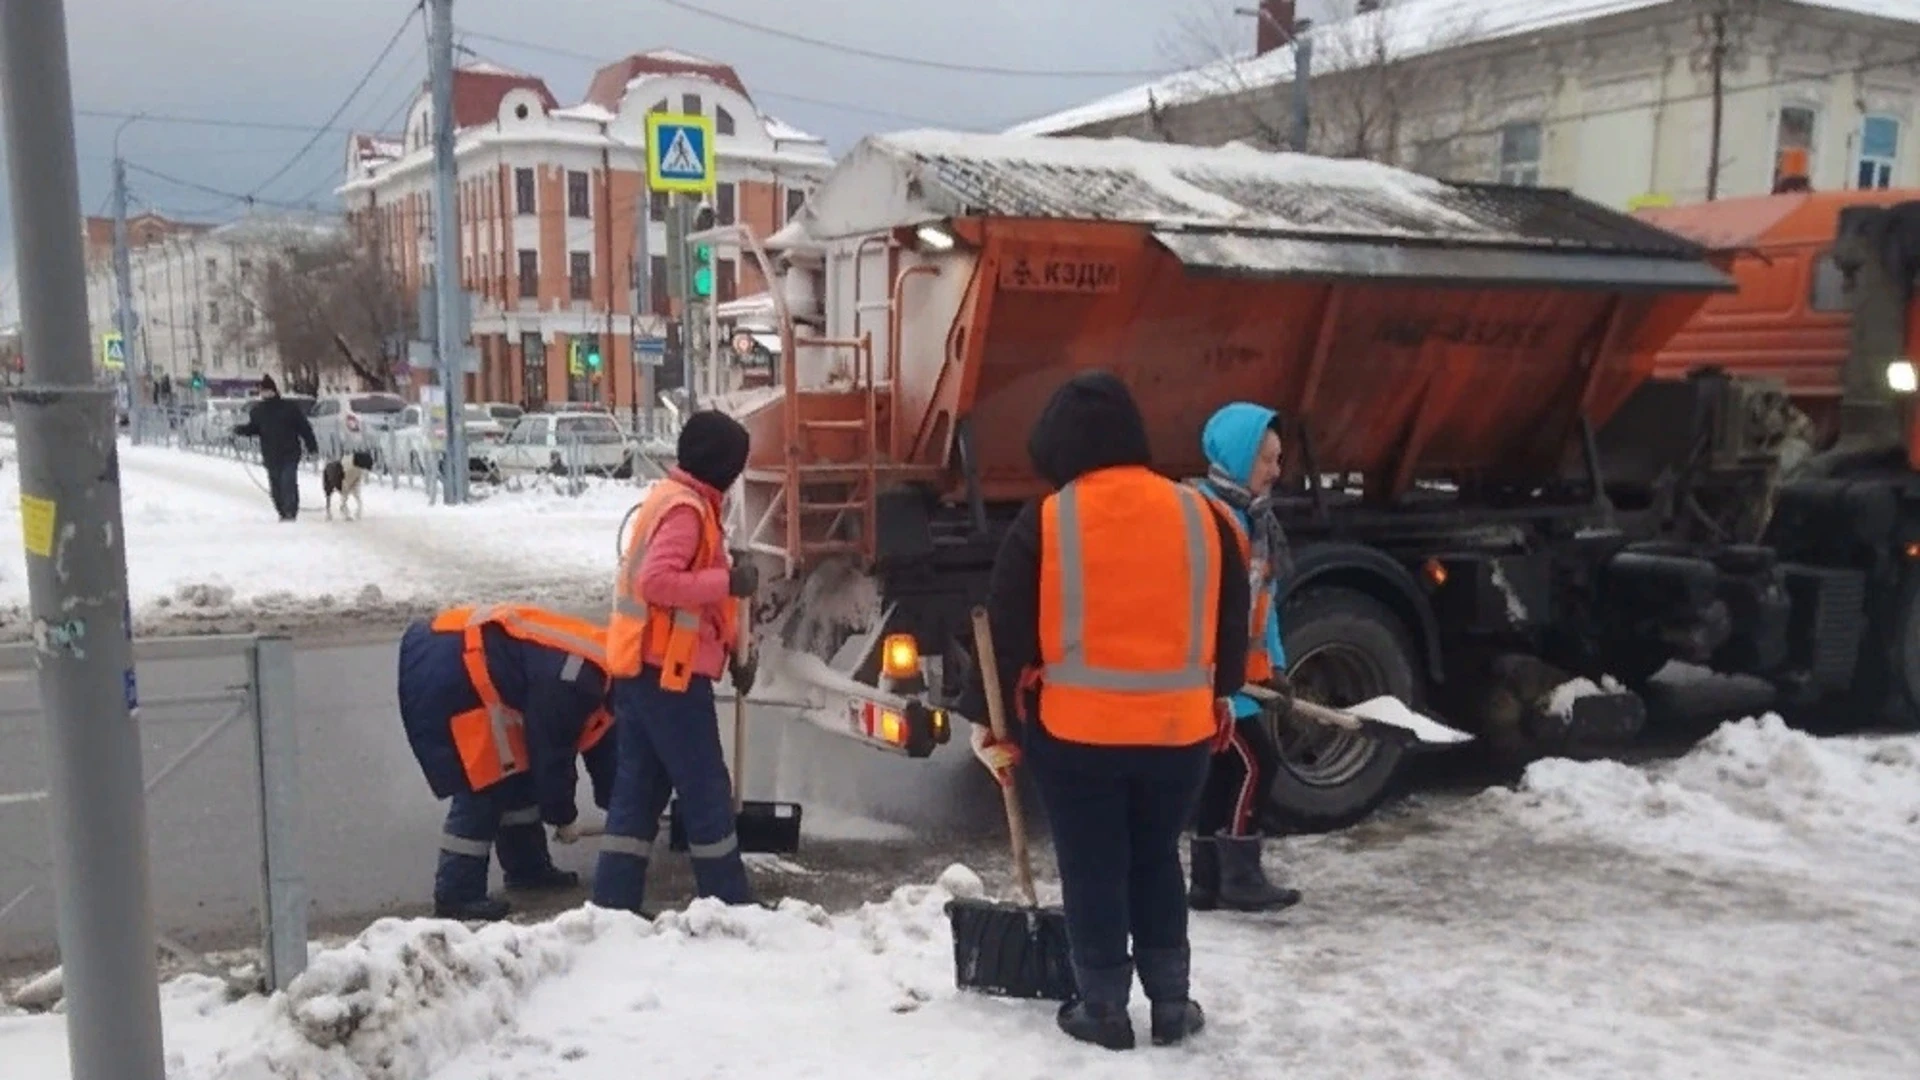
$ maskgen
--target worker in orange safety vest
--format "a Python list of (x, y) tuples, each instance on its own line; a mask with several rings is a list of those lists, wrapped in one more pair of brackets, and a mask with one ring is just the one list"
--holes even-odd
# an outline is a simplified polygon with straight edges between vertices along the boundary
[(557, 839), (569, 843), (576, 832), (576, 757), (584, 757), (597, 804), (606, 806), (613, 782), (616, 752), (606, 700), (606, 631), (592, 622), (521, 604), (455, 608), (408, 625), (399, 648), (398, 698), (408, 741), (436, 798), (450, 799), (434, 886), (435, 916), (473, 920), (499, 919), (509, 913), (509, 904), (487, 895), (489, 854), (496, 852), (510, 890), (556, 890), (578, 886), (578, 875), (553, 866), (542, 824), (555, 827)]
[(698, 894), (738, 905), (753, 901), (739, 846), (731, 787), (718, 730), (713, 683), (729, 672), (737, 695), (751, 691), (754, 658), (742, 655), (735, 608), (759, 586), (754, 566), (730, 559), (720, 518), (723, 495), (745, 468), (750, 447), (748, 432), (735, 420), (718, 411), (690, 415), (678, 438), (676, 466), (650, 489), (631, 527), (615, 582), (607, 649), (620, 762), (593, 884), (596, 905), (640, 913), (661, 814), (674, 796), (685, 828)]
[(1247, 652), (1248, 578), (1230, 526), (1203, 494), (1153, 473), (1145, 423), (1129, 389), (1110, 373), (1077, 374), (1055, 393), (1036, 422), (1027, 446), (1035, 469), (1057, 492), (1027, 507), (1012, 525), (992, 568), (987, 606), (999, 671), (1022, 672), (1010, 710), (1023, 718), (1021, 744), (1001, 743), (980, 723), (986, 699), (977, 679), (961, 703), (961, 713), (976, 722), (974, 752), (1004, 785), (1016, 760), (1027, 762), (1052, 830), (1078, 997), (1061, 1008), (1056, 1022), (1072, 1038), (1118, 1051), (1135, 1045), (1127, 1007), (1136, 971), (1151, 1005), (1151, 1037), (1156, 1044), (1173, 1044), (1200, 1030), (1205, 1018), (1191, 998), (1185, 881), (1179, 858), (1179, 840), (1194, 810), (1215, 744), (1232, 732), (1229, 697), (1241, 687)]

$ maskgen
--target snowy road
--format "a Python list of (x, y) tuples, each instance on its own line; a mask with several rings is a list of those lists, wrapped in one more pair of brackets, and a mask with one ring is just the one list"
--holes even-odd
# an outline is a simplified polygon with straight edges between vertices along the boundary
[[(621, 1080), (636, 1075), (822, 1080), (1128, 1078), (1390, 1080), (1802, 1080), (1907, 1080), (1920, 1073), (1920, 1030), (1911, 1022), (1920, 976), (1920, 739), (1814, 740), (1767, 721), (1730, 725), (1684, 759), (1648, 767), (1550, 762), (1534, 766), (1521, 790), (1422, 798), (1342, 835), (1286, 842), (1278, 852), (1308, 898), (1282, 917), (1196, 916), (1195, 995), (1210, 1009), (1210, 1029), (1187, 1047), (1117, 1056), (1069, 1044), (1052, 1030), (1051, 1008), (956, 993), (940, 887), (908, 885), (888, 901), (836, 916), (800, 903), (775, 912), (698, 907), (650, 926), (607, 913), (575, 912), (543, 925), (470, 931), (438, 921), (381, 922), (348, 947), (324, 951), (288, 996), (226, 1003), (218, 983), (184, 978), (165, 991), (172, 1080), (243, 1080), (272, 1075), (318, 1080)], [(65, 1056), (59, 1017), (0, 1018), (0, 1053), (19, 1080), (57, 1080)], [(945, 874), (949, 888), (970, 892), (968, 873)]]

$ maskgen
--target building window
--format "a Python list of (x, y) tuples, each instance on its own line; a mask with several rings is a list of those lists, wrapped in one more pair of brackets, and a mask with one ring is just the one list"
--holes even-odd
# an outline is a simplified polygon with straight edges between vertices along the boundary
[(717, 135), (728, 136), (734, 135), (736, 130), (734, 116), (725, 108), (716, 106), (715, 119), (715, 130)]
[(649, 219), (656, 222), (665, 222), (670, 206), (670, 193), (661, 191), (650, 191), (649, 196)]
[(247, 369), (258, 369), (260, 365), (258, 353), (256, 349), (252, 346), (247, 346), (244, 351), (244, 364)]
[(536, 299), (538, 295), (539, 273), (537, 251), (529, 249), (520, 249), (518, 256), (519, 298), (524, 299)]
[(735, 185), (728, 183), (716, 185), (715, 196), (715, 218), (718, 225), (733, 225), (736, 217)]
[(785, 196), (786, 221), (790, 222), (799, 216), (806, 200), (806, 191), (799, 189), (787, 189)]
[(651, 256), (650, 261), (649, 286), (649, 312), (660, 313), (667, 311), (670, 304), (671, 289), (668, 279), (668, 262), (665, 256)]
[(1859, 159), (1856, 171), (1857, 188), (1879, 190), (1891, 187), (1899, 150), (1900, 124), (1898, 120), (1885, 116), (1869, 116), (1864, 119), (1860, 137)]
[(722, 258), (716, 260), (715, 271), (716, 280), (715, 291), (719, 303), (731, 302), (737, 298), (736, 262), (731, 259)]
[(576, 301), (591, 300), (591, 256), (585, 252), (570, 252), (569, 257), (569, 276), (570, 298)]
[(216, 258), (210, 257), (205, 260), (205, 269), (207, 277), (217, 279), (218, 275), (218, 263)]
[(240, 278), (247, 279), (251, 277), (252, 265), (249, 259), (240, 259), (237, 264), (237, 273)]
[(240, 305), (242, 327), (251, 328), (256, 325), (256, 311), (253, 305), (243, 299)]
[(535, 173), (532, 168), (515, 168), (514, 173), (516, 214), (529, 215), (536, 213), (536, 188)]
[(1536, 122), (1508, 124), (1500, 130), (1500, 158), (1499, 181), (1504, 184), (1527, 186), (1536, 186), (1540, 183), (1542, 138), (1541, 126)]
[(1811, 181), (1812, 159), (1817, 131), (1817, 113), (1813, 108), (1805, 106), (1784, 106), (1779, 111), (1777, 127), (1773, 187), (1778, 188), (1783, 181), (1792, 180), (1806, 182)]
[(567, 213), (570, 218), (590, 218), (589, 178), (587, 172), (569, 171), (567, 175)]
[(666, 114), (668, 111), (668, 101), (665, 99), (660, 99), (647, 112), (657, 114)]
[(701, 97), (697, 94), (684, 94), (682, 98), (682, 113), (688, 115), (700, 115), (703, 110)]
[(207, 318), (209, 325), (216, 326), (220, 325), (220, 309), (218, 300), (207, 302)]

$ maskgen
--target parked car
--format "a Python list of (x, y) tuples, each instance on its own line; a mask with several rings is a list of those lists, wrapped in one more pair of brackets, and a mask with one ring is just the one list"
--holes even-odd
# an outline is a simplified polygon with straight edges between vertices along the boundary
[(401, 413), (407, 408), (407, 402), (395, 393), (374, 392), (370, 393), (328, 395), (320, 399), (310, 414), (310, 420), (322, 457), (332, 458), (351, 451), (365, 450), (381, 459), (380, 435), (392, 429)]
[(519, 420), (501, 442), (483, 447), (480, 452), (486, 464), (486, 474), (493, 478), (542, 472), (566, 473), (573, 469), (622, 478), (630, 477), (634, 447), (610, 412), (569, 411), (528, 413)]
[(189, 445), (204, 446), (227, 446), (233, 443), (232, 427), (244, 421), (249, 400), (242, 398), (209, 398), (196, 406), (185, 418), (182, 425), (182, 435)]
[(509, 428), (527, 412), (524, 408), (514, 404), (498, 402), (488, 402), (480, 405), (487, 410), (493, 419), (505, 428)]
[[(400, 414), (385, 442), (392, 449), (394, 465), (415, 472), (425, 473), (430, 468), (437, 470), (444, 451), (447, 429), (443, 418), (437, 419), (429, 426), (426, 422), (427, 409), (419, 405), (408, 405)], [(479, 452), (482, 447), (500, 442), (506, 436), (506, 428), (494, 419), (485, 405), (468, 405), (463, 408), (463, 430), (466, 436), (470, 470), (476, 475), (484, 475), (488, 466)]]

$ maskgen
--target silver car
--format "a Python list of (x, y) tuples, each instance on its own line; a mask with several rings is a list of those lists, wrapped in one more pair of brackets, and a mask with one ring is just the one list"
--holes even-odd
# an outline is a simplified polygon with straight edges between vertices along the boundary
[(383, 434), (395, 428), (408, 403), (396, 394), (381, 392), (366, 393), (329, 395), (318, 400), (310, 414), (310, 420), (322, 458), (335, 458), (349, 452), (363, 450), (372, 453), (379, 459)]

